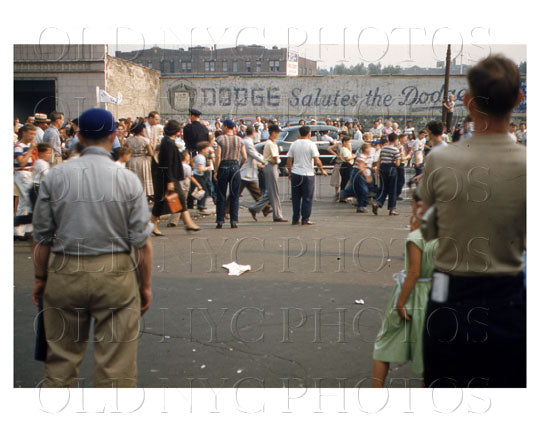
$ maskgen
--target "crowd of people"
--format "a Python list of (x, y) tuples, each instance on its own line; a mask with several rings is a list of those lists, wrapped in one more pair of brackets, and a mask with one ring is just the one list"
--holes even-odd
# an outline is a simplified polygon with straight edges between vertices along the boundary
[[(522, 99), (518, 67), (505, 57), (491, 56), (468, 70), (469, 91), (464, 100), (470, 116), (448, 131), (442, 122), (434, 119), (418, 130), (409, 121), (402, 130), (397, 122), (376, 120), (367, 132), (358, 122), (326, 119), (326, 124), (338, 127), (338, 134), (322, 133), (330, 154), (337, 156), (330, 183), (336, 188), (336, 201), (356, 199), (357, 213), (366, 213), (369, 204), (376, 216), (387, 200), (390, 217), (398, 214), (396, 208), (406, 182), (405, 167), (415, 171), (410, 181), (413, 208), (406, 245), (404, 270), (398, 275), (374, 349), (373, 386), (383, 386), (391, 362), (413, 361), (413, 370), (423, 374), (426, 386), (463, 387), (481, 385), (496, 387), (526, 386), (524, 249), (526, 234), (525, 157), (526, 125), (510, 123), (512, 111)], [(316, 170), (328, 177), (310, 127), (318, 121), (299, 121), (298, 139), (292, 142), (286, 154), (281, 153), (279, 137), (282, 130), (278, 120), (257, 118), (254, 123), (217, 118), (213, 125), (201, 120), (201, 112), (191, 108), (188, 122), (162, 121), (158, 112), (151, 112), (144, 118), (115, 120), (110, 112), (95, 108), (66, 123), (62, 113), (34, 114), (21, 126), (16, 118), (14, 141), (14, 177), (18, 198), (15, 221), (17, 240), (26, 238), (20, 230), (34, 227), (35, 284), (32, 298), (37, 306), (44, 295), (44, 306), (53, 309), (87, 302), (86, 285), (105, 294), (112, 303), (147, 311), (151, 302), (151, 234), (162, 236), (158, 226), (161, 215), (169, 214), (168, 227), (175, 227), (181, 216), (186, 230), (199, 231), (188, 210), (195, 206), (204, 215), (209, 198), (216, 202), (216, 228), (221, 229), (228, 217), (231, 228), (238, 228), (240, 192), (247, 188), (255, 202), (248, 210), (253, 219), (273, 213), (273, 222), (287, 222), (281, 204), (278, 178), (281, 159), (285, 157), (292, 195), (292, 225), (310, 225)], [(98, 348), (96, 387), (119, 375), (126, 387), (136, 383), (135, 355), (137, 343), (135, 337), (121, 347)], [(49, 342), (46, 385), (74, 385), (84, 350), (74, 346), (67, 337)], [(127, 270), (132, 247), (138, 260), (136, 279), (134, 266), (116, 281), (104, 274), (85, 273), (71, 257), (83, 257), (84, 265), (104, 265), (110, 253), (127, 255), (115, 263)], [(80, 172), (87, 172), (100, 200), (75, 200), (82, 183)], [(66, 271), (51, 271), (50, 290), (47, 286), (49, 253), (68, 257)], [(100, 296), (95, 297), (96, 326), (112, 324)], [(126, 318), (121, 337), (132, 337), (138, 330), (134, 319)], [(44, 317), (47, 333), (61, 325), (50, 311)], [(79, 320), (78, 311), (69, 309), (68, 320)], [(77, 186), (64, 193), (62, 185), (65, 180)], [(470, 313), (481, 310), (481, 327)], [(73, 283), (73, 271), (83, 274), (80, 283)], [(102, 217), (99, 224), (88, 221), (89, 215)], [(360, 141), (359, 150), (353, 153), (351, 141)], [(455, 176), (465, 179), (456, 191)], [(262, 154), (255, 148), (258, 142), (264, 142)], [(114, 195), (117, 206), (105, 205)], [(110, 191), (114, 178), (119, 191)], [(111, 251), (110, 238), (119, 240)], [(453, 110), (452, 99), (445, 109)], [(133, 295), (138, 286), (140, 297)]]
[[(216, 206), (216, 227), (221, 228), (228, 217), (233, 228), (238, 226), (238, 199), (246, 187), (255, 201), (248, 209), (255, 222), (260, 211), (265, 216), (272, 213), (274, 222), (286, 222), (281, 206), (278, 180), (282, 158), (286, 157), (293, 204), (292, 224), (298, 222), (298, 208), (302, 200), (297, 192), (295, 172), (302, 172), (303, 224), (314, 224), (310, 219), (313, 191), (311, 185), (320, 154), (317, 146), (304, 147), (303, 156), (292, 157), (303, 144), (295, 141), (291, 154), (282, 154), (278, 138), (283, 127), (291, 126), (290, 121), (281, 125), (277, 119), (258, 117), (249, 124), (244, 119), (217, 119), (212, 123), (201, 119), (201, 112), (191, 108), (188, 122), (180, 123), (175, 120), (162, 120), (158, 112), (152, 111), (145, 117), (118, 119), (111, 156), (122, 166), (134, 172), (140, 180), (149, 203), (153, 206), (154, 235), (163, 235), (158, 226), (159, 217), (168, 212), (165, 197), (171, 192), (177, 192), (182, 210), (169, 216), (167, 227), (176, 227), (181, 216), (186, 230), (200, 230), (188, 211), (196, 207), (199, 215), (210, 215), (205, 203), (211, 200)], [(376, 215), (388, 199), (388, 215), (398, 215), (397, 202), (404, 199), (405, 174), (408, 167), (414, 182), (422, 172), (425, 158), (433, 148), (471, 137), (475, 127), (469, 115), (448, 130), (441, 121), (431, 121), (418, 130), (410, 120), (403, 127), (391, 119), (377, 119), (368, 127), (353, 119), (300, 120), (294, 125), (307, 127), (322, 123), (334, 127), (322, 131), (321, 140), (328, 141), (327, 152), (335, 157), (330, 182), (335, 189), (335, 201), (355, 204), (357, 213), (367, 213), (368, 205)], [(28, 240), (32, 225), (19, 223), (28, 220), (41, 176), (50, 167), (79, 156), (83, 150), (78, 138), (78, 119), (65, 119), (63, 113), (52, 112), (47, 115), (39, 113), (29, 116), (23, 125), (15, 118), (14, 128), (15, 180), (14, 202), (16, 219), (15, 240)], [(511, 121), (508, 133), (515, 142), (526, 145), (526, 123), (521, 121), (519, 128)], [(167, 171), (171, 181), (162, 182), (163, 176), (158, 176), (159, 171)], [(261, 154), (255, 146), (261, 142), (265, 143)], [(353, 153), (352, 142), (360, 144), (358, 150)], [(304, 139), (313, 140), (314, 133), (310, 131)]]

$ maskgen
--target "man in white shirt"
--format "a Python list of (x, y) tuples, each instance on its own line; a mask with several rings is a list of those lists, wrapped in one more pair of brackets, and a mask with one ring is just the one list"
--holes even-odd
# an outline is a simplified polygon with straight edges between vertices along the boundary
[(511, 122), (509, 127), (509, 131), (508, 133), (509, 135), (516, 144), (517, 142), (517, 135), (516, 137), (517, 125), (513, 122)]
[(516, 132), (517, 142), (521, 144), (526, 145), (526, 135), (527, 137), (526, 123), (522, 122), (521, 122), (519, 126), (519, 130), (517, 131)]
[(382, 135), (382, 131), (383, 127), (379, 120), (375, 120), (377, 121), (374, 121), (373, 126), (370, 130), (369, 132), (373, 134), (374, 137), (379, 137)]
[(47, 128), (47, 115), (42, 113), (36, 113), (34, 117), (35, 117), (35, 124), (37, 127), (35, 140), (36, 144), (39, 144), (43, 142), (43, 138), (45, 131)]
[(319, 168), (324, 176), (328, 175), (324, 169), (319, 158), (319, 152), (315, 143), (310, 140), (311, 130), (309, 126), (302, 126), (299, 130), (300, 138), (293, 142), (287, 155), (287, 166), (292, 189), (292, 202), (293, 210), (292, 225), (298, 225), (300, 222), (300, 212), (302, 219), (302, 225), (310, 225), (314, 224), (310, 220), (315, 181), (314, 162)]

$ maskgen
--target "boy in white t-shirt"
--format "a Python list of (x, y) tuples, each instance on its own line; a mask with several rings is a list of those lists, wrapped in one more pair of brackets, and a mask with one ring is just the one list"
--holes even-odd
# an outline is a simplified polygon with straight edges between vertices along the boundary
[(48, 143), (43, 143), (37, 145), (38, 158), (34, 165), (33, 170), (33, 187), (30, 192), (30, 197), (32, 204), (32, 209), (33, 209), (39, 193), (39, 188), (42, 178), (47, 174), (50, 167), (49, 161), (50, 161), (52, 157), (53, 151), (52, 147)]

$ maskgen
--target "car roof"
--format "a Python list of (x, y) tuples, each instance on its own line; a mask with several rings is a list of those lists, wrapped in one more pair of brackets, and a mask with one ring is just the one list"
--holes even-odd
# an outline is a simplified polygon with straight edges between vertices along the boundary
[[(313, 130), (317, 131), (326, 130), (330, 131), (339, 132), (338, 128), (334, 126), (328, 125), (316, 124), (318, 125), (308, 125), (313, 132)], [(303, 126), (297, 125), (298, 126), (293, 126), (287, 127), (282, 129), (282, 131), (287, 132), (294, 130), (298, 130), (298, 129)]]

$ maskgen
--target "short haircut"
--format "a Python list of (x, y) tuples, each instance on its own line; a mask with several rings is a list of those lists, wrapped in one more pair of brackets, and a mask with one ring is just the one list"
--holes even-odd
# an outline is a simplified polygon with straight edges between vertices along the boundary
[(253, 134), (255, 130), (254, 128), (255, 127), (251, 125), (246, 128), (246, 135), (249, 136)]
[(65, 115), (61, 112), (54, 111), (50, 113), (48, 117), (49, 118), (51, 122), (53, 122), (57, 120), (62, 118)]
[(351, 140), (351, 137), (348, 135), (344, 135), (346, 136), (343, 136), (341, 141), (344, 142)]
[(305, 136), (310, 134), (311, 130), (309, 126), (305, 125), (299, 128), (299, 132), (300, 136)]
[(426, 130), (425, 129), (421, 129), (418, 133), (419, 134), (426, 134)]
[(197, 151), (199, 152), (204, 149), (210, 146), (211, 144), (207, 141), (202, 141), (198, 143), (197, 142), (196, 147)]
[(19, 130), (19, 132), (33, 131), (37, 130), (37, 128), (34, 124), (30, 123), (25, 123)]
[(429, 122), (428, 122), (426, 126), (426, 127), (433, 135), (438, 136), (442, 135), (443, 133), (443, 125), (441, 121), (433, 120)]
[(150, 117), (153, 118), (157, 115), (158, 115), (160, 114), (156, 111), (151, 111), (148, 115), (149, 119)]
[(408, 137), (408, 134), (404, 133), (400, 133), (402, 134), (399, 134), (398, 138), (400, 139), (404, 137)]
[(391, 142), (395, 142), (397, 139), (397, 134), (396, 134), (392, 132), (388, 136), (388, 141)]
[(190, 157), (190, 151), (187, 149), (181, 152), (181, 161), (182, 161), (186, 160), (189, 155)]
[(504, 117), (513, 110), (519, 94), (521, 85), (520, 80), (520, 73), (515, 63), (509, 59), (501, 55), (493, 55), (484, 59), (468, 70), (467, 77), (470, 93), (478, 110), (494, 117)]
[(52, 148), (49, 144), (45, 143), (40, 143), (39, 145), (38, 143), (37, 149), (38, 153), (43, 153)]
[(508, 125), (511, 126), (516, 126), (516, 123), (514, 122), (512, 122)]
[(380, 139), (380, 144), (382, 145), (387, 143), (388, 141), (388, 136), (382, 136)]
[(523, 125), (527, 126), (526, 125), (526, 123), (524, 122), (520, 122), (520, 126)]
[(361, 151), (363, 152), (372, 146), (371, 145), (370, 143), (363, 143), (361, 147)]
[(218, 131), (217, 129), (214, 133), (214, 137), (217, 139), (219, 136), (223, 135), (223, 131), (218, 129)]
[(175, 135), (181, 130), (181, 126), (179, 122), (176, 120), (169, 120), (165, 126), (163, 130), (164, 134), (165, 135), (170, 137)]
[(124, 155), (131, 154), (132, 152), (132, 151), (129, 147), (125, 146), (122, 147), (118, 148), (117, 147), (116, 152), (117, 156), (120, 157)]

